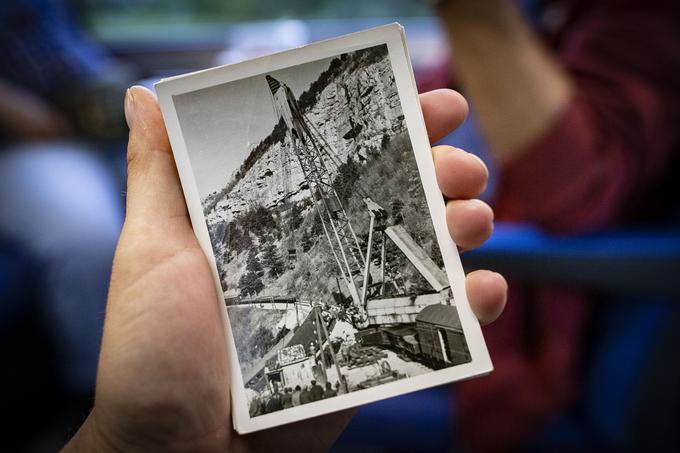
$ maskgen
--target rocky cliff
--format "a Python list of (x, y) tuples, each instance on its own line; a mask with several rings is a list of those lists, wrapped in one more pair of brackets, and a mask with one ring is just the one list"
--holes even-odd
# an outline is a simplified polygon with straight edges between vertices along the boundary
[[(307, 123), (320, 144), (337, 156), (339, 162), (345, 162), (349, 159), (364, 162), (368, 152), (380, 152), (384, 142), (404, 129), (403, 115), (388, 55), (385, 46), (349, 53), (339, 59), (340, 69), (315, 96), (315, 101), (303, 109)], [(234, 175), (227, 183), (224, 190), (204, 201), (209, 229), (219, 237), (224, 230), (224, 224), (237, 217), (256, 204), (269, 208), (275, 207), (284, 201), (299, 201), (310, 196), (301, 170), (291, 146), (290, 134), (286, 133), (283, 140), (273, 141), (249, 169), (241, 174)], [(328, 165), (331, 171), (338, 167)]]

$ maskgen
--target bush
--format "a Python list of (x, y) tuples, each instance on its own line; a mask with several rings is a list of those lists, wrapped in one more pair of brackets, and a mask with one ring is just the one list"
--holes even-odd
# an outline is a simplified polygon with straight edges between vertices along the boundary
[(259, 277), (259, 276), (263, 275), (264, 271), (263, 267), (260, 261), (257, 256), (255, 249), (251, 249), (251, 251), (248, 257), (246, 268), (247, 271), (254, 273)]
[(270, 277), (274, 278), (278, 278), (285, 270), (285, 266), (275, 246), (271, 244), (267, 244), (264, 249), (262, 260), (263, 265), (267, 270)]
[(360, 176), (360, 167), (353, 159), (349, 158), (345, 163), (341, 164), (338, 168), (338, 172), (332, 184), (338, 196), (343, 204), (354, 195), (357, 189), (357, 182)]
[(264, 285), (257, 273), (248, 271), (242, 275), (238, 282), (238, 286), (241, 296), (254, 296), (258, 293), (264, 289)]
[(271, 331), (264, 326), (259, 326), (254, 335), (252, 344), (259, 352), (260, 350), (260, 355), (264, 355), (275, 343), (275, 339)]

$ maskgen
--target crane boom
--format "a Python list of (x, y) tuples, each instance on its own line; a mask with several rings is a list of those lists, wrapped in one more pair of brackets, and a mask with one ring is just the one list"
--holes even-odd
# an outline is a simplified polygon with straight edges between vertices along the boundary
[(363, 306), (359, 292), (361, 273), (365, 266), (365, 262), (358, 239), (341, 200), (332, 184), (332, 176), (327, 165), (335, 163), (326, 147), (322, 146), (309, 128), (293, 94), (288, 86), (268, 75), (266, 77), (273, 99), (274, 108), (278, 116), (283, 119), (293, 151), (305, 178), (324, 232), (339, 270), (355, 305), (359, 307)]
[(359, 312), (354, 322), (360, 327), (368, 326), (369, 319), (367, 304), (375, 231), (382, 233), (380, 257), (380, 295), (383, 291), (385, 276), (385, 241), (388, 236), (436, 291), (441, 292), (449, 287), (446, 276), (401, 225), (385, 226), (387, 212), (358, 186), (357, 191), (362, 197), (370, 216), (367, 248), (363, 251), (343, 203), (333, 185), (333, 174), (329, 166), (337, 170), (339, 159), (313, 124), (308, 120), (300, 109), (292, 90), (286, 85), (267, 74), (266, 79), (271, 93), (274, 109), (279, 120), (283, 120), (292, 151), (301, 169), (335, 262), (355, 306)]

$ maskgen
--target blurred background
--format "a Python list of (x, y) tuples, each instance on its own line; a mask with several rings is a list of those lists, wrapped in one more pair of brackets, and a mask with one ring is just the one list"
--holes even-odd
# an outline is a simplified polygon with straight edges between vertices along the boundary
[(482, 197), (496, 208), (497, 225), (487, 245), (462, 257), (467, 270), (489, 268), (504, 273), (511, 282), (507, 312), (484, 331), (496, 371), (486, 378), (416, 393), (363, 407), (334, 447), (334, 451), (620, 451), (627, 450), (680, 451), (680, 364), (676, 358), (680, 340), (680, 209), (678, 202), (680, 131), (680, 12), (672, 1), (418, 0), (227, 1), (221, 0), (17, 0), (0, 4), (0, 258), (0, 319), (2, 438), (7, 451), (52, 451), (60, 448), (75, 431), (90, 409), (111, 261), (124, 214), (126, 128), (122, 103), (125, 89), (135, 82), (150, 85), (162, 77), (232, 62), (395, 21), (405, 26), (419, 91), (450, 87), (463, 91), (472, 106), (469, 120), (442, 141), (478, 154), (490, 166), (490, 182)]

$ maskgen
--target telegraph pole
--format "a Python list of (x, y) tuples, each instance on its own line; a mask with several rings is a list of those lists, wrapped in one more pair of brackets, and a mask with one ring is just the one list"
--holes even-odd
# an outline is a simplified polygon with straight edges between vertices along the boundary
[(318, 307), (313, 307), (314, 315), (314, 319), (318, 341), (322, 367), (324, 379), (327, 383), (326, 363), (323, 345), (323, 341), (321, 333), (321, 327), (323, 324), (319, 312)]
[(325, 324), (319, 314), (319, 322), (323, 331), (325, 337), (326, 337), (329, 348), (331, 355), (332, 360), (335, 367), (339, 382), (344, 392), (347, 393), (348, 389), (347, 388), (346, 383), (342, 377), (342, 376), (333, 347), (331, 343), (329, 335)]

